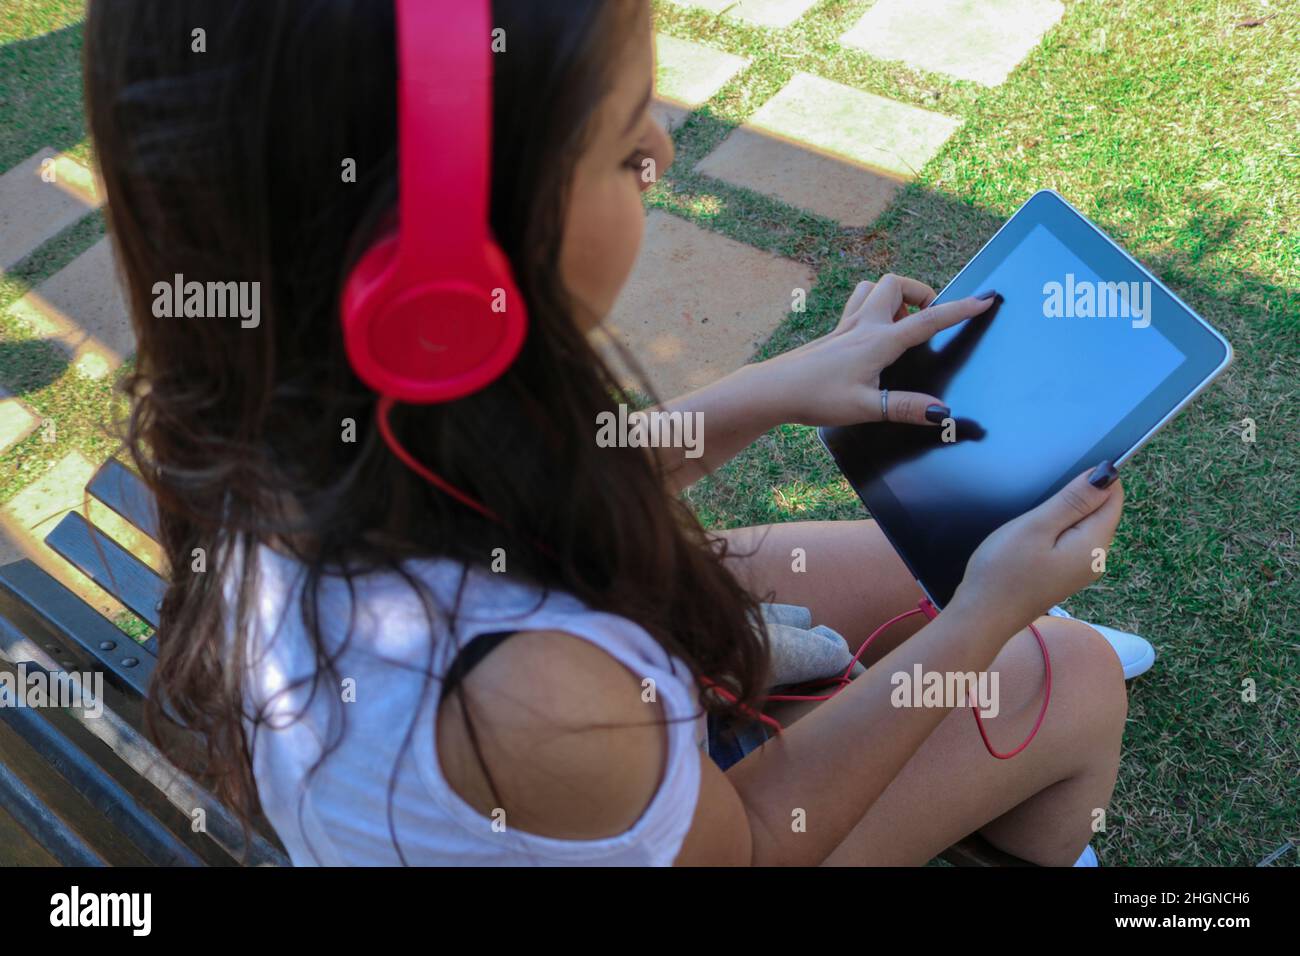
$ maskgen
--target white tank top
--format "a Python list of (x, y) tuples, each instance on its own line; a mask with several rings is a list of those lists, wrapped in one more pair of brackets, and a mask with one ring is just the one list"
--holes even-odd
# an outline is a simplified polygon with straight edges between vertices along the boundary
[[(551, 593), (539, 607), (540, 591), (500, 574), (471, 569), (461, 599), (454, 643), (439, 612), (431, 635), (423, 606), (410, 585), (391, 573), (355, 579), (355, 601), (340, 578), (324, 577), (320, 589), (320, 624), (329, 648), (337, 648), (352, 617), (352, 641), (335, 664), (341, 687), (322, 680), (313, 698), (309, 684), (294, 688), (295, 681), (311, 677), (317, 667), (300, 616), (300, 595), (305, 569), (292, 559), (261, 547), (259, 589), (247, 648), (244, 707), (266, 718), (255, 734), (246, 717), (257, 788), (264, 810), (295, 865), (399, 865), (402, 861), (393, 842), (394, 829), (408, 865), (671, 865), (694, 815), (700, 782), (699, 757), (706, 745), (706, 724), (687, 668), (630, 619), (590, 610), (569, 594)], [(441, 772), (434, 729), (440, 680), (457, 651), (477, 634), (526, 629), (563, 631), (595, 644), (643, 679), (652, 678), (667, 718), (668, 760), (658, 791), (639, 820), (620, 836), (588, 841), (557, 839), (521, 832), (481, 814), (453, 791)], [(410, 563), (408, 569), (427, 584), (441, 608), (453, 607), (462, 566), (445, 559)], [(342, 741), (310, 779), (309, 774), (340, 717), (347, 723)], [(228, 597), (238, 571), (227, 582)]]

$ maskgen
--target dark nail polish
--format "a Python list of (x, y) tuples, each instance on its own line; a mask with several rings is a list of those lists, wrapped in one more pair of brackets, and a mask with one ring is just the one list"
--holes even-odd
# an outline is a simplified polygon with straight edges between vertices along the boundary
[(938, 424), (943, 422), (947, 418), (951, 416), (951, 409), (944, 405), (938, 404), (930, 404), (925, 411), (925, 417), (927, 421)]
[(1099, 464), (1092, 473), (1089, 478), (1089, 483), (1098, 488), (1103, 489), (1109, 486), (1117, 476), (1117, 471), (1113, 464), (1108, 460)]
[(987, 300), (993, 298), (998, 295), (996, 290), (991, 289), (974, 296), (978, 300)]

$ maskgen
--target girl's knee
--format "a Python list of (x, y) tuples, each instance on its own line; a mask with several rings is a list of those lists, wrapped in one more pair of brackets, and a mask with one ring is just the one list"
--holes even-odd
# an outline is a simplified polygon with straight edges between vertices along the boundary
[(1070, 699), (1071, 709), (1078, 711), (1083, 719), (1092, 719), (1098, 728), (1116, 739), (1122, 731), (1128, 708), (1127, 692), (1121, 664), (1115, 651), (1100, 633), (1085, 623), (1077, 620), (1044, 617), (1035, 622), (1048, 648), (1052, 666), (1054, 693)]

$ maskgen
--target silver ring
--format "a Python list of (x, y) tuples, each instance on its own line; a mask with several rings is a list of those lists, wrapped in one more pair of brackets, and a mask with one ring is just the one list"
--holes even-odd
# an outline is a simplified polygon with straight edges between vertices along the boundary
[(888, 389), (881, 389), (881, 407), (882, 421), (888, 421)]

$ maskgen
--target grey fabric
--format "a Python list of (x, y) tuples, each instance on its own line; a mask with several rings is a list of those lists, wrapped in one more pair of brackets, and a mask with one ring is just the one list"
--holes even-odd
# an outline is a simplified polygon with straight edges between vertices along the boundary
[[(812, 626), (811, 612), (806, 607), (783, 604), (765, 603), (760, 606), (764, 629), (768, 635), (772, 656), (772, 686), (777, 686), (842, 675), (849, 666), (852, 656), (848, 643), (839, 633), (823, 625)], [(853, 675), (857, 676), (866, 670), (860, 662), (854, 664)]]

